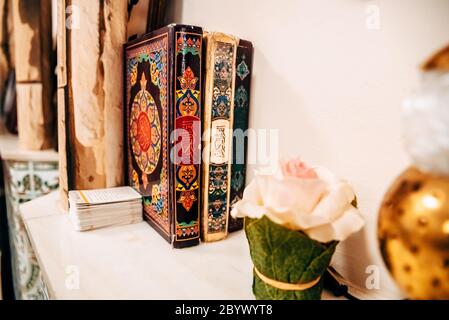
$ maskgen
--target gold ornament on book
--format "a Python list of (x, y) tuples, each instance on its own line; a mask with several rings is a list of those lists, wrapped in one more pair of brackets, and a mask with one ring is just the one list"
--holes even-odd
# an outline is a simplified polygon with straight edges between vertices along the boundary
[(381, 252), (386, 265), (406, 296), (412, 299), (449, 299), (449, 114), (447, 108), (449, 101), (449, 46), (438, 53), (424, 65), (423, 85), (419, 93), (407, 100), (404, 106), (404, 130), (406, 145), (413, 162), (413, 166), (405, 170), (394, 182), (385, 196), (380, 210), (378, 235)]

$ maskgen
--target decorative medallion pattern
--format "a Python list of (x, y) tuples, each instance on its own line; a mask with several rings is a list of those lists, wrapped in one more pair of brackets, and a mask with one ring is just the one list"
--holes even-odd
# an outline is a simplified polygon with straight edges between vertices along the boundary
[(236, 69), (236, 73), (237, 75), (241, 80), (242, 81), (249, 75), (250, 71), (248, 66), (245, 61), (246, 57), (247, 56), (243, 55), (242, 56), (241, 62), (237, 65)]
[(142, 73), (142, 77), (140, 82), (141, 86), (141, 90), (136, 95), (131, 109), (130, 130), (131, 145), (136, 162), (144, 174), (151, 174), (155, 169), (160, 157), (161, 143), (161, 126), (159, 118), (159, 114), (153, 98), (146, 89), (147, 82), (144, 73)]
[(168, 169), (169, 165), (168, 152), (168, 112), (167, 107), (168, 99), (167, 92), (168, 88), (167, 75), (168, 33), (162, 35), (142, 45), (137, 45), (133, 48), (126, 51), (127, 70), (126, 74), (127, 84), (126, 88), (128, 105), (130, 103), (128, 118), (128, 139), (132, 152), (128, 152), (129, 179), (135, 189), (141, 192), (144, 197), (143, 201), (145, 214), (168, 236), (170, 232), (169, 209), (169, 192)]
[(235, 107), (238, 108), (247, 108), (249, 99), (248, 92), (243, 85), (240, 85), (236, 91), (235, 100)]

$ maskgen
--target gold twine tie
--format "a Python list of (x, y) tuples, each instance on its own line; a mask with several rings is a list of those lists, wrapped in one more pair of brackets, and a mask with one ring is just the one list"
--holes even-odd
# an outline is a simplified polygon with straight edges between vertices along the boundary
[(281, 282), (270, 278), (262, 274), (258, 269), (254, 267), (254, 270), (258, 277), (265, 283), (271, 286), (281, 290), (290, 291), (303, 291), (309, 289), (313, 287), (320, 281), (321, 277), (321, 276), (314, 280), (307, 283), (295, 283), (297, 284)]

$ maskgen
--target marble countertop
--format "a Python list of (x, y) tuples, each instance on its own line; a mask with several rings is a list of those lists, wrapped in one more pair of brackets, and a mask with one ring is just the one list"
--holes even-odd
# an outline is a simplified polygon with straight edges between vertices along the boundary
[[(252, 282), (252, 265), (244, 232), (233, 233), (224, 241), (202, 244), (198, 246), (184, 249), (173, 249), (145, 222), (129, 225), (112, 227), (85, 232), (73, 231), (68, 215), (59, 208), (58, 191), (21, 205), (20, 211), (43, 273), (43, 277), (51, 298), (56, 299), (233, 299), (254, 299), (251, 288)], [(327, 299), (332, 298), (330, 294), (325, 292), (323, 298)]]

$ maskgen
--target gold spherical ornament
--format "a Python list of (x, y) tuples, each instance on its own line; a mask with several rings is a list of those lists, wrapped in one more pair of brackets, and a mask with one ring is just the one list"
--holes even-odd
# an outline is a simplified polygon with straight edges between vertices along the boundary
[(397, 178), (387, 193), (382, 204), (379, 215), (378, 235), (381, 252), (386, 265), (395, 280), (402, 289), (405, 295), (412, 299), (449, 299), (449, 177), (425, 173), (411, 166)]

